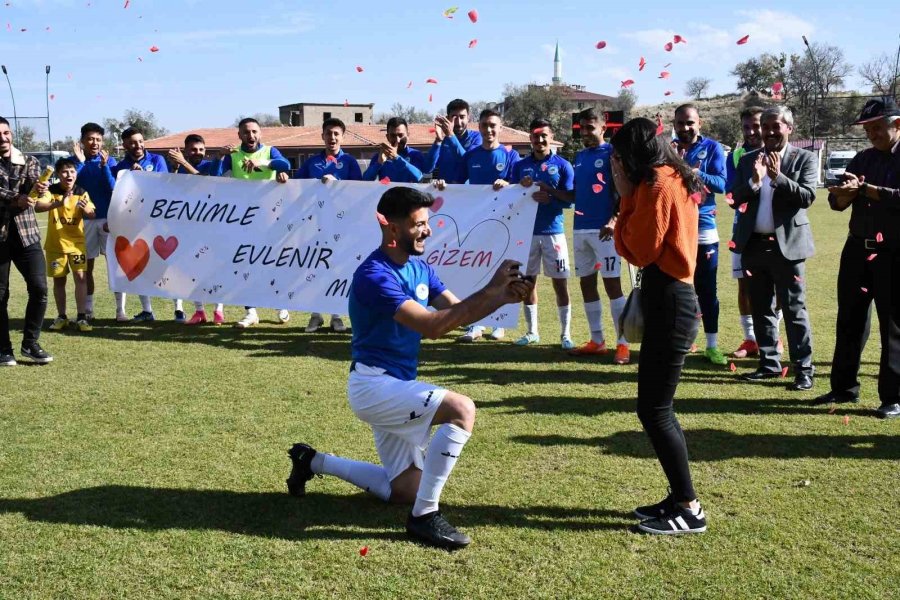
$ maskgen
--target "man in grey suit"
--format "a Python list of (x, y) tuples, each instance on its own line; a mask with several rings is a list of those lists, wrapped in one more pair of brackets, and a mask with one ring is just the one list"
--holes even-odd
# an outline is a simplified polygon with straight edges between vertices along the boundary
[(794, 365), (794, 381), (787, 389), (803, 391), (811, 389), (813, 384), (812, 343), (810, 322), (805, 303), (805, 260), (814, 254), (814, 246), (807, 210), (814, 201), (817, 173), (815, 156), (811, 152), (791, 146), (787, 141), (793, 129), (793, 115), (789, 109), (780, 106), (769, 108), (762, 113), (761, 126), (764, 148), (744, 154), (738, 164), (733, 191), (733, 207), (739, 212), (731, 249), (742, 256), (742, 266), (748, 279), (755, 334), (759, 347), (759, 368), (743, 377), (746, 381), (757, 382), (781, 376), (780, 357), (776, 350), (777, 328), (772, 290), (778, 295), (784, 314), (791, 360)]

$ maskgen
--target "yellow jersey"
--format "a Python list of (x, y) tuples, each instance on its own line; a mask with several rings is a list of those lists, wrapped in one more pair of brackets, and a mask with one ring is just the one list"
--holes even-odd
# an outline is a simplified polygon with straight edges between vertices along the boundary
[(83, 221), (83, 210), (77, 206), (81, 200), (85, 200), (88, 208), (94, 211), (94, 207), (87, 192), (76, 185), (67, 198), (58, 183), (50, 186), (48, 192), (40, 199), (45, 202), (49, 196), (51, 202), (57, 202), (65, 198), (65, 205), (48, 210), (48, 228), (44, 249), (48, 252), (55, 252), (65, 254), (85, 254), (85, 241)]

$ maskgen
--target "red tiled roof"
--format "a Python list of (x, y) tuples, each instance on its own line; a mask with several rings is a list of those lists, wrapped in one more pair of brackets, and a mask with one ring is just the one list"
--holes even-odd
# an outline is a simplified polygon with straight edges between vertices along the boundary
[[(313, 127), (261, 127), (261, 138), (263, 143), (276, 147), (280, 150), (322, 148), (321, 126)], [(226, 128), (208, 128), (185, 131), (146, 141), (145, 146), (148, 150), (159, 152), (182, 146), (185, 136), (190, 133), (196, 133), (203, 137), (209, 149), (220, 149), (228, 145), (237, 145), (239, 141), (235, 127)], [(386, 125), (372, 125), (352, 124), (347, 126), (343, 146), (347, 148), (358, 147), (375, 147), (385, 140)], [(433, 125), (429, 124), (409, 124), (409, 146), (428, 146), (434, 141)], [(529, 133), (503, 126), (500, 131), (500, 144), (521, 146), (529, 144)], [(477, 124), (469, 123), (468, 128), (477, 131)]]
[(569, 100), (580, 101), (612, 102), (616, 100), (616, 98), (611, 96), (580, 90), (569, 87), (563, 87), (561, 90), (563, 95)]

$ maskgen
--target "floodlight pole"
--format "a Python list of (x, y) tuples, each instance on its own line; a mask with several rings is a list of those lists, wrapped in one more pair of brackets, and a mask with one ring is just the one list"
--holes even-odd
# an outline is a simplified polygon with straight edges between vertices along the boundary
[(46, 114), (48, 133), (48, 142), (49, 144), (48, 149), (51, 153), (52, 158), (52, 139), (50, 121), (50, 112), (49, 81), (49, 76), (51, 69), (51, 65), (45, 65), (45, 90), (46, 110)]
[(7, 81), (11, 97), (13, 109), (13, 113), (15, 124), (17, 142), (19, 137), (19, 125), (13, 90), (11, 84), (8, 74), (7, 67), (4, 65), (0, 65), (0, 68), (5, 76)]

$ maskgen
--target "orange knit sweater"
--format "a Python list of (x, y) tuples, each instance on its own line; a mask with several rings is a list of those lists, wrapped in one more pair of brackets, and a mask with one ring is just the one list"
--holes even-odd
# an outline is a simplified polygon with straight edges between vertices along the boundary
[(644, 182), (638, 185), (631, 196), (621, 198), (620, 211), (615, 228), (615, 246), (618, 253), (629, 262), (642, 268), (654, 263), (664, 272), (681, 281), (693, 284), (698, 242), (698, 206), (691, 198), (675, 168), (667, 166), (657, 167), (657, 182), (651, 186)]

